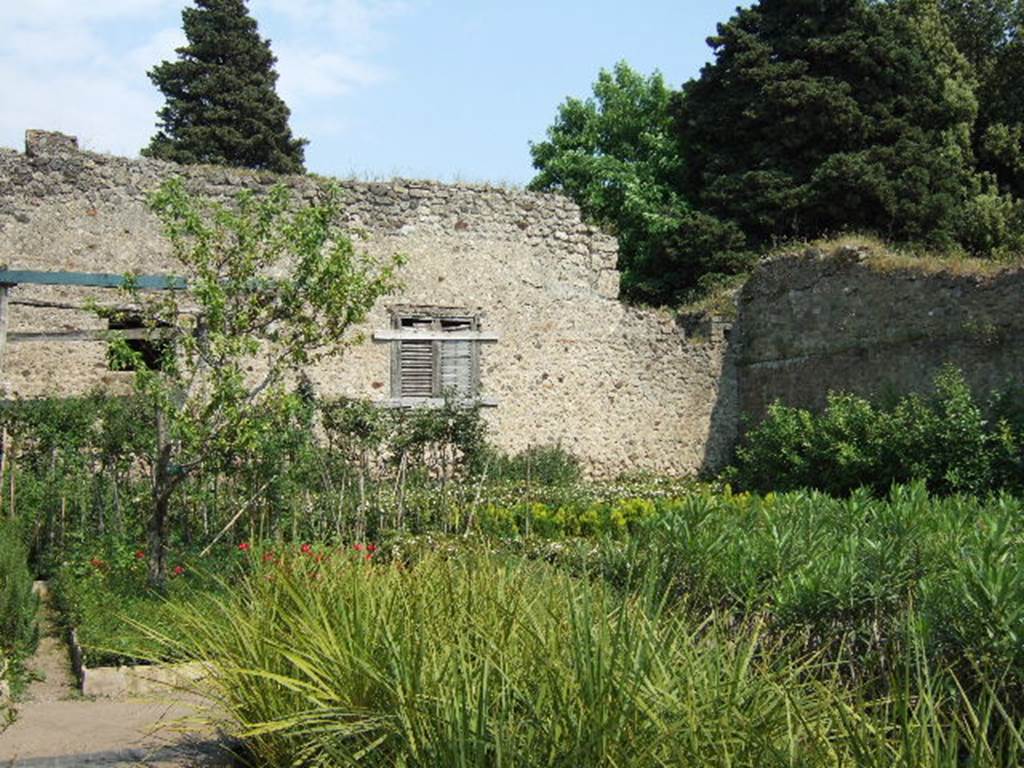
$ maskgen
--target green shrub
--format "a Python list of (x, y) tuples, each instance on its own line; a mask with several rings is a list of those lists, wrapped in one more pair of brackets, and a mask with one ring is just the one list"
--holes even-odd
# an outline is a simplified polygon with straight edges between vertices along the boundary
[(806, 662), (787, 659), (782, 649), (761, 643), (756, 626), (736, 632), (712, 622), (695, 632), (680, 615), (665, 613), (643, 598), (627, 599), (536, 563), (530, 564), (463, 551), (459, 558), (426, 557), (407, 569), (334, 560), (329, 564), (279, 563), (208, 613), (180, 612), (177, 633), (162, 636), (178, 656), (210, 665), (217, 694), (260, 764), (454, 766), (629, 766), (688, 765), (779, 766), (814, 757), (840, 736), (841, 721), (815, 707)]
[(657, 510), (656, 502), (647, 498), (623, 498), (612, 501), (598, 500), (559, 503), (530, 502), (511, 505), (487, 504), (480, 509), (477, 515), (477, 527), (486, 534), (497, 536), (536, 536), (552, 539), (561, 539), (567, 537), (592, 537), (604, 535), (620, 537), (655, 515)]
[(534, 484), (544, 486), (565, 486), (577, 483), (581, 480), (582, 472), (579, 460), (571, 453), (559, 445), (546, 445), (544, 446), (533, 446), (514, 454), (507, 454), (492, 448), (478, 459), (474, 468), (478, 474), (486, 473), (488, 479), (495, 482), (526, 484)]
[[(280, 558), (202, 610), (177, 605), (170, 624), (148, 632), (169, 658), (198, 661), (212, 670), (208, 681), (223, 708), (218, 723), (242, 737), (254, 762), (261, 765), (546, 766), (616, 765), (643, 768), (668, 765), (749, 766), (913, 765), (955, 768), (967, 753), (978, 768), (1014, 765), (1023, 754), (1020, 726), (992, 687), (970, 696), (928, 653), (912, 615), (888, 629), (907, 639), (888, 669), (847, 679), (839, 670), (865, 663), (856, 648), (841, 648), (835, 665), (782, 637), (753, 612), (746, 617), (718, 612), (694, 618), (658, 599), (648, 580), (624, 592), (504, 553), (487, 553), (464, 541), (409, 559), (367, 563), (361, 555)], [(735, 497), (724, 504), (741, 514), (758, 506), (753, 497)], [(774, 525), (783, 524), (790, 507), (812, 508), (796, 498), (781, 501)], [(796, 558), (801, 547), (794, 541), (781, 560)]]
[(9, 673), (17, 674), (20, 669), (20, 661), (34, 650), (38, 637), (36, 618), (38, 600), (32, 589), (33, 579), (28, 567), (27, 552), (20, 529), (11, 524), (0, 524), (0, 657), (8, 659)]
[(957, 565), (939, 578), (937, 574), (924, 580), (922, 586), (922, 615), (926, 620), (937, 652), (957, 666), (965, 679), (975, 677), (1012, 682), (1020, 695), (1024, 697), (1024, 549), (1019, 501), (1004, 498), (964, 529), (956, 553)]
[(726, 475), (743, 487), (763, 491), (813, 488), (843, 496), (862, 486), (884, 495), (893, 484), (922, 480), (936, 493), (982, 493), (1001, 488), (1020, 490), (1024, 485), (1024, 425), (1022, 401), (1015, 389), (997, 395), (988, 409), (993, 417), (988, 419), (959, 372), (947, 367), (936, 378), (933, 396), (907, 395), (886, 408), (851, 394), (830, 394), (826, 409), (819, 414), (774, 403), (763, 421), (746, 435), (737, 452), (736, 464)]
[(189, 554), (177, 552), (168, 557), (169, 577), (163, 593), (154, 591), (147, 580), (147, 552), (118, 539), (107, 538), (78, 546), (68, 552), (60, 568), (51, 579), (51, 588), (63, 625), (75, 629), (88, 665), (94, 667), (148, 662), (159, 658), (159, 648), (140, 633), (133, 622), (142, 621), (153, 627), (171, 628), (171, 610), (174, 605), (189, 605), (195, 610), (205, 610), (215, 594), (227, 583), (243, 573), (252, 561), (248, 543), (245, 552), (233, 546), (216, 548), (204, 563)]

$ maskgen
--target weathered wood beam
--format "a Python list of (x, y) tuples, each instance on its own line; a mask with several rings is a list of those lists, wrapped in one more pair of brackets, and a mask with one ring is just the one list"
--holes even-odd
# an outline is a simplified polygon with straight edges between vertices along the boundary
[(388, 329), (373, 332), (373, 340), (378, 342), (397, 341), (467, 341), (485, 343), (494, 343), (500, 340), (499, 334), (491, 332), (463, 331), (453, 332), (400, 329)]
[(96, 314), (97, 310), (108, 312), (137, 313), (141, 310), (139, 306), (89, 305), (31, 299), (21, 299), (11, 298), (8, 303), (12, 306), (18, 306), (86, 312)]
[(63, 342), (92, 341), (106, 341), (115, 335), (128, 340), (146, 340), (160, 337), (160, 334), (155, 334), (147, 329), (132, 328), (132, 329), (106, 330), (102, 329), (92, 330), (77, 330), (55, 331), (23, 332), (7, 333), (7, 343), (34, 342)]

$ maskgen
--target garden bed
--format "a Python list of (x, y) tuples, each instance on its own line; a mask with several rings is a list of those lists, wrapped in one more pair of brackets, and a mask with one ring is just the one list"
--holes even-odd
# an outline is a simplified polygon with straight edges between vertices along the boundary
[(164, 692), (169, 688), (187, 688), (201, 680), (207, 672), (203, 665), (193, 662), (166, 664), (123, 664), (115, 666), (88, 667), (85, 662), (85, 654), (78, 640), (77, 631), (73, 628), (67, 633), (73, 669), (79, 684), (79, 690), (84, 696), (113, 698)]

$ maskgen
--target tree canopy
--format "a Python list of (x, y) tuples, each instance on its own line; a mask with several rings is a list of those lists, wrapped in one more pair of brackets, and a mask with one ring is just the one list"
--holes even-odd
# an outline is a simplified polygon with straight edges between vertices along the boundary
[(277, 75), (269, 41), (259, 35), (256, 21), (250, 16), (244, 0), (195, 0), (195, 7), (185, 9), (182, 15), (187, 44), (177, 50), (177, 61), (163, 61), (147, 74), (164, 95), (167, 103), (158, 111), (158, 131), (142, 154), (185, 164), (207, 163), (291, 173), (303, 172), (305, 139), (294, 138), (289, 126), (290, 110), (276, 92)]
[(201, 467), (229, 467), (264, 441), (295, 403), (295, 392), (289, 389), (290, 380), (305, 368), (331, 356), (339, 355), (360, 338), (351, 329), (363, 320), (378, 299), (397, 287), (396, 274), (401, 257), (379, 260), (356, 251), (350, 239), (338, 228), (338, 191), (327, 188), (313, 205), (303, 206), (281, 185), (262, 197), (243, 191), (230, 206), (191, 196), (180, 179), (170, 179), (154, 194), (150, 205), (162, 222), (175, 258), (183, 267), (189, 291), (147, 292), (130, 283), (125, 289), (152, 341), (166, 349), (157, 366), (149, 367), (138, 351), (114, 334), (113, 351), (136, 371), (135, 392), (156, 416), (152, 479), (153, 511), (149, 527), (151, 580), (158, 585), (164, 581), (169, 501), (177, 488)]
[[(600, 75), (591, 101), (566, 100), (544, 142), (532, 146), (536, 189), (560, 189), (578, 202), (585, 216), (611, 227), (619, 238), (626, 297), (672, 304), (693, 296), (729, 275), (746, 270), (757, 253), (789, 240), (815, 238), (850, 231), (871, 232), (893, 241), (993, 258), (1018, 249), (1024, 240), (1024, 102), (1016, 85), (1024, 73), (1024, 47), (1019, 40), (1020, 0), (762, 0), (739, 10), (709, 40), (714, 59), (678, 91), (666, 88), (659, 74), (645, 79), (622, 64)], [(619, 126), (628, 126), (627, 137), (657, 137), (657, 144), (622, 140)], [(644, 194), (624, 194), (638, 187)]]
[(585, 215), (615, 231), (621, 240), (622, 264), (627, 279), (639, 279), (637, 267), (668, 233), (675, 230), (687, 205), (678, 192), (682, 167), (671, 129), (670, 101), (672, 92), (658, 71), (647, 78), (620, 61), (611, 71), (601, 70), (593, 88), (593, 97), (584, 100), (569, 98), (561, 106), (545, 141), (530, 144), (534, 165), (539, 171), (529, 188), (541, 191), (562, 191), (575, 200)]
[(972, 184), (970, 132), (977, 110), (966, 63), (946, 36), (944, 27), (923, 10), (912, 12), (893, 5), (875, 5), (859, 0), (765, 0), (740, 11), (710, 40), (716, 60), (684, 88), (676, 110), (676, 129), (684, 150), (690, 190), (702, 210), (737, 222), (756, 244), (847, 229), (874, 230), (891, 238), (920, 240), (947, 247), (957, 241), (957, 215)]

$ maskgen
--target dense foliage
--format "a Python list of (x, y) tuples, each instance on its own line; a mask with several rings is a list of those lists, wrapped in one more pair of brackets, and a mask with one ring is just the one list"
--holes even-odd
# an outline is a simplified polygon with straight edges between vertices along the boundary
[(870, 232), (892, 241), (991, 258), (1018, 254), (1024, 244), (1024, 112), (1016, 85), (1024, 68), (1024, 47), (1016, 33), (1022, 17), (1016, 0), (891, 0), (882, 3), (869, 0), (762, 0), (738, 11), (709, 40), (715, 59), (677, 92), (668, 94), (659, 75), (645, 79), (620, 63), (613, 76), (602, 71), (592, 101), (566, 100), (545, 142), (533, 146), (536, 188), (561, 190), (578, 202), (587, 216), (614, 229), (622, 247), (623, 291), (630, 298), (665, 303), (689, 300), (748, 268), (757, 254), (788, 240), (812, 239), (845, 231)]
[(949, 30), (958, 48), (973, 66), (978, 85), (979, 112), (974, 138), (975, 150), (982, 168), (996, 175), (1001, 189), (1019, 198), (1024, 194), (1024, 105), (1018, 85), (1024, 68), (1024, 44), (1019, 35), (1024, 16), (1024, 8), (1019, 0), (940, 0), (939, 5), (948, 23)]
[(195, 7), (186, 8), (181, 15), (187, 44), (177, 50), (178, 60), (161, 62), (148, 75), (167, 100), (159, 112), (159, 130), (142, 153), (149, 156), (185, 164), (207, 163), (291, 173), (303, 172), (305, 140), (293, 138), (288, 122), (291, 113), (276, 91), (277, 73), (269, 42), (258, 35), (257, 23), (249, 14), (244, 0), (195, 0)]
[(708, 491), (651, 501), (655, 511), (624, 540), (537, 542), (521, 539), (423, 538), (390, 542), (378, 550), (318, 545), (246, 550), (248, 576), (201, 607), (174, 603), (162, 622), (135, 628), (166, 658), (207, 663), (226, 714), (258, 762), (393, 765), (794, 765), (958, 766), (966, 753), (979, 766), (1014, 765), (1020, 758), (1024, 663), (1017, 640), (1024, 628), (1020, 507), (1012, 500), (931, 499), (921, 486), (897, 489), (887, 501), (860, 494), (843, 501), (808, 492), (760, 497)]
[[(321, 401), (302, 387), (286, 393), (286, 406), (260, 419), (250, 413), (248, 451), (218, 462), (216, 444), (210, 444), (205, 461), (191, 469), (169, 500), (165, 566), (173, 567), (182, 553), (194, 553), (217, 541), (230, 545), (259, 537), (297, 540), (378, 538), (390, 531), (464, 531), (475, 523), (464, 511), (488, 508), (517, 510), (499, 515), (525, 521), (520, 505), (573, 497), (581, 507), (602, 501), (593, 497), (593, 486), (581, 491), (579, 463), (558, 446), (538, 446), (511, 456), (490, 446), (481, 412), (448, 404), (437, 409), (380, 409), (363, 400)], [(155, 415), (144, 399), (96, 394), (73, 398), (12, 401), (0, 405), (0, 424), (8, 433), (8, 453), (0, 506), (23, 523), (36, 573), (52, 575), (68, 553), (83, 553), (114, 563), (142, 548), (148, 556), (132, 568), (149, 567), (152, 551), (146, 536), (151, 514), (154, 450), (157, 440)], [(625, 492), (618, 486), (608, 494)]]
[(162, 223), (176, 261), (182, 268), (188, 291), (145, 292), (129, 281), (126, 297), (149, 334), (149, 341), (164, 350), (157, 365), (147, 365), (141, 352), (116, 336), (112, 347), (115, 357), (136, 371), (134, 391), (141, 408), (154, 416), (155, 431), (150, 460), (152, 511), (149, 524), (150, 576), (156, 585), (166, 580), (165, 556), (171, 500), (180, 486), (205, 466), (226, 471), (271, 441), (280, 424), (301, 418), (303, 391), (289, 391), (288, 381), (319, 361), (340, 355), (360, 338), (352, 331), (380, 298), (397, 287), (395, 272), (402, 258), (377, 259), (357, 250), (339, 226), (338, 190), (327, 187), (312, 205), (298, 204), (289, 190), (280, 184), (262, 196), (243, 190), (230, 205), (189, 194), (181, 178), (171, 178), (152, 197), (149, 204)]
[(958, 221), (974, 187), (969, 139), (977, 108), (967, 65), (949, 40), (940, 21), (923, 9), (910, 12), (901, 4), (873, 5), (857, 0), (810, 2), (802, 0), (766, 0), (732, 17), (710, 40), (716, 59), (702, 71), (700, 78), (686, 85), (678, 101), (677, 130), (685, 140), (685, 155), (692, 193), (702, 210), (740, 225), (752, 243), (759, 245), (786, 238), (814, 236), (843, 229), (873, 230), (890, 237), (948, 247), (959, 241)]
[(22, 661), (34, 648), (38, 638), (36, 619), (37, 599), (33, 591), (33, 579), (28, 566), (27, 551), (21, 530), (16, 524), (0, 522), (0, 681), (13, 681), (16, 688), (21, 681)]
[(983, 493), (1004, 488), (1019, 494), (1024, 488), (1024, 392), (1015, 386), (993, 396), (990, 403), (978, 403), (958, 371), (947, 368), (935, 379), (935, 392), (932, 396), (910, 395), (877, 405), (861, 397), (834, 392), (822, 413), (777, 404), (770, 406), (764, 420), (747, 433), (737, 451), (736, 465), (730, 474), (742, 487), (764, 491), (814, 488), (842, 496), (861, 486), (884, 495), (892, 484), (921, 479), (936, 493)]
[(683, 219), (690, 216), (689, 207), (679, 193), (682, 177), (682, 162), (672, 132), (672, 120), (669, 108), (672, 92), (659, 72), (645, 78), (620, 61), (611, 72), (602, 70), (593, 88), (594, 98), (583, 100), (569, 98), (559, 108), (555, 123), (549, 128), (547, 140), (530, 145), (533, 162), (539, 172), (529, 185), (532, 190), (560, 190), (578, 202), (584, 215), (610, 229), (618, 235), (625, 290), (634, 292), (652, 290), (629, 282), (646, 279), (645, 266), (668, 235), (679, 230)]

